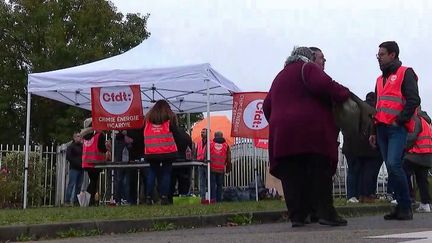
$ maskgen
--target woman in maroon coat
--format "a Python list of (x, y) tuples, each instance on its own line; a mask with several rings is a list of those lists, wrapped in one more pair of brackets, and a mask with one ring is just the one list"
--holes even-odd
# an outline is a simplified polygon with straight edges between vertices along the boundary
[(312, 51), (306, 47), (299, 47), (294, 49), (287, 61), (284, 68), (275, 78), (264, 102), (264, 114), (270, 125), (269, 144), (270, 173), (282, 180), (285, 199), (293, 227), (303, 226), (314, 202), (318, 202), (317, 206), (319, 221), (322, 224), (335, 226), (346, 225), (347, 221), (338, 216), (333, 206), (332, 189), (332, 179), (338, 160), (338, 144), (337, 139), (339, 130), (336, 126), (332, 113), (332, 102), (341, 103), (349, 99), (350, 93), (348, 89), (334, 81), (316, 64), (311, 61), (314, 57)]

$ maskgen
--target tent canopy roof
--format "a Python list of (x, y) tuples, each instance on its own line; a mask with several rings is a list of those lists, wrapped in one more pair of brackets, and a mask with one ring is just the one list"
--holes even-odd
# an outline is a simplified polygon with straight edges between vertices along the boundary
[(210, 64), (203, 62), (195, 62), (188, 60), (180, 60), (175, 54), (175, 50), (157, 47), (156, 43), (150, 39), (119, 55), (84, 65), (48, 72), (29, 74), (28, 83), (28, 89), (30, 93), (89, 110), (91, 110), (91, 88), (140, 84), (142, 102), (144, 110), (149, 109), (156, 100), (163, 99), (167, 100), (174, 112), (183, 113), (203, 112), (207, 110), (207, 84), (210, 92), (210, 111), (230, 110), (232, 106), (232, 100), (231, 93), (241, 91), (236, 85), (213, 69)]

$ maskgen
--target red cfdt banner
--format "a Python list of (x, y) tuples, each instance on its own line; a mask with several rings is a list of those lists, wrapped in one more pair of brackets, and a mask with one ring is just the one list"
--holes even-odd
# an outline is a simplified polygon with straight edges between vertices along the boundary
[(263, 106), (263, 102), (268, 92), (243, 92), (241, 93), (235, 93), (233, 96), (232, 123), (231, 134), (232, 137), (241, 137), (250, 138), (267, 139), (269, 131), (267, 119), (264, 117)]
[(94, 129), (103, 130), (121, 130), (126, 129), (141, 128), (143, 124), (143, 113), (142, 108), (140, 86), (138, 85), (132, 85), (130, 86), (100, 87), (91, 89), (92, 115), (92, 124)]

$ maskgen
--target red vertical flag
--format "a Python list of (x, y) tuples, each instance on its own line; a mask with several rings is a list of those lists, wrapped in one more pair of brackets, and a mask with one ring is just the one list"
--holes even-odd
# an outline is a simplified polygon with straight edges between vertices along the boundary
[(137, 128), (141, 128), (143, 124), (143, 114), (141, 97), (140, 86), (138, 85), (132, 85), (128, 86), (102, 87), (92, 88), (91, 91), (92, 113), (92, 124), (93, 128), (103, 130), (119, 130)]
[(243, 92), (241, 93), (235, 93), (233, 96), (232, 123), (231, 134), (232, 137), (238, 137), (268, 139), (269, 128), (267, 120), (264, 116), (263, 107), (263, 102), (268, 92)]

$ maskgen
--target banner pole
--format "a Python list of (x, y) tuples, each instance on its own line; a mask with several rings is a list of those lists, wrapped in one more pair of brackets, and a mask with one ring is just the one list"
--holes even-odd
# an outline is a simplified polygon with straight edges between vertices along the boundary
[(254, 162), (255, 181), (255, 193), (257, 203), (259, 201), (258, 194), (258, 174), (257, 163), (256, 148), (254, 144), (252, 144), (253, 146)]

